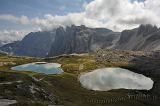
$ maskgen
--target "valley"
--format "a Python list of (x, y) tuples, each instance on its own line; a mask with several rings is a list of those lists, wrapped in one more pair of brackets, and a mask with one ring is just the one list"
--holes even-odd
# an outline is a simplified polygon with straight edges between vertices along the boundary
[[(159, 106), (160, 84), (159, 74), (160, 60), (156, 58), (150, 54), (154, 54), (153, 52), (149, 53), (141, 52), (136, 52), (117, 50), (111, 50), (106, 49), (88, 54), (78, 54), (62, 55), (54, 57), (43, 58), (21, 57), (13, 56), (9, 56), (5, 54), (1, 54), (0, 59), (1, 64), (0, 69), (0, 95), (1, 99), (16, 100), (16, 103), (10, 105), (13, 106), (17, 106), (17, 105), (21, 106), (25, 105), (36, 106), (34, 105), (43, 106), (53, 105), (76, 106), (94, 106), (92, 105), (98, 106), (102, 105), (117, 106)], [(82, 87), (79, 81), (78, 82), (78, 77), (81, 73), (88, 72), (92, 70), (100, 68), (104, 68), (105, 67), (119, 67), (123, 68), (128, 69), (134, 72), (139, 73), (151, 78), (154, 82), (153, 88), (149, 91), (145, 90), (133, 90), (121, 89), (106, 91), (98, 91), (88, 90)], [(24, 71), (19, 72), (17, 71), (11, 70), (11, 67), (23, 64), (30, 63), (34, 62), (44, 62), (59, 63), (64, 71), (64, 73), (60, 74), (54, 74), (48, 75), (34, 72)], [(115, 61), (115, 55), (118, 54)]]
[(160, 0), (0, 0), (0, 106), (160, 106), (160, 10)]

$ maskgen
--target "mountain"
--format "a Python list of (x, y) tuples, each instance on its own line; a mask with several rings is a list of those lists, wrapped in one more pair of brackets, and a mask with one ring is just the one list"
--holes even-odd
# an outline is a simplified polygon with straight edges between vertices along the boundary
[(23, 56), (43, 57), (48, 56), (54, 56), (63, 54), (78, 53), (83, 53), (97, 50), (100, 48), (104, 48), (111, 47), (119, 37), (120, 33), (111, 31), (111, 30), (103, 28), (89, 28), (83, 25), (79, 26), (72, 25), (71, 27), (65, 27), (67, 28), (60, 27), (52, 31), (50, 31), (32, 32), (25, 36), (20, 42), (16, 42), (5, 45), (4, 46), (0, 48), (0, 50), (11, 53), (11, 54)]
[(22, 41), (18, 42), (11, 43), (3, 46), (0, 49), (3, 51), (8, 52), (15, 55), (24, 56), (42, 57), (47, 56), (50, 49), (51, 45), (54, 40), (55, 36), (55, 32), (54, 30), (52, 31), (46, 31), (36, 32), (32, 32), (25, 36)]
[(130, 50), (139, 51), (141, 50), (144, 51), (159, 50), (160, 48), (160, 29), (159, 29), (155, 26), (148, 24), (146, 25), (141, 25), (137, 28), (130, 30), (125, 30), (121, 32), (121, 36), (118, 42), (117, 43), (115, 48), (120, 49)]
[(101, 48), (105, 48), (109, 47), (113, 45), (113, 42), (116, 38), (117, 40), (120, 33), (114, 32), (108, 29), (102, 28), (89, 28), (83, 25), (79, 26), (72, 25), (71, 27), (66, 27), (66, 29), (65, 29), (62, 27), (58, 28), (56, 32), (55, 42), (53, 42), (49, 55), (50, 56), (54, 56), (63, 54), (80, 53), (84, 53), (88, 52), (95, 51)]
[(0, 42), (0, 46), (1, 48), (4, 44), (5, 46), (5, 43), (1, 41)]
[(55, 56), (63, 54), (80, 53), (86, 53), (96, 51), (99, 49), (105, 49), (103, 48), (112, 49), (132, 50), (135, 51), (149, 51), (160, 50), (160, 29), (155, 26), (148, 24), (146, 25), (141, 25), (137, 28), (129, 30), (125, 30), (121, 32), (114, 32), (111, 30), (104, 28), (90, 28), (83, 25), (79, 26), (72, 25), (72, 26), (64, 28), (60, 27), (51, 31), (47, 31), (33, 32), (30, 33), (23, 38), (22, 41), (14, 42), (0, 47), (0, 50), (7, 52), (11, 54), (23, 56), (43, 57), (50, 56)]
[(0, 48), (1, 50), (7, 52), (11, 54), (14, 54), (18, 48), (20, 43), (20, 41), (16, 41), (12, 43), (10, 43), (5, 45)]

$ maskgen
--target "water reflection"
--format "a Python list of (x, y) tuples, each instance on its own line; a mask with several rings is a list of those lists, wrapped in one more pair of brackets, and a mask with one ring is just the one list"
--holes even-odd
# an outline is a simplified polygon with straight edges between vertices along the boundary
[(146, 90), (150, 90), (153, 86), (153, 82), (150, 78), (143, 76), (145, 75), (135, 73), (130, 71), (126, 69), (118, 68), (101, 68), (103, 69), (98, 69), (91, 72), (86, 73), (81, 75), (79, 78), (80, 82), (82, 85), (84, 87), (91, 90), (106, 91), (113, 89), (122, 89), (120, 88), (127, 89), (131, 89)]

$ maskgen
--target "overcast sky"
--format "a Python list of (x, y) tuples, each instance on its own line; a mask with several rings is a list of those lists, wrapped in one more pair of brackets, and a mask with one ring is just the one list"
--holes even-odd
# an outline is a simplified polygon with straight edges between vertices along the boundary
[(125, 29), (129, 29), (134, 28), (142, 24), (151, 24), (155, 25), (160, 26), (160, 0), (0, 0), (0, 41), (10, 42), (21, 39), (28, 33), (32, 31), (45, 30), (50, 30), (57, 27), (62, 26), (68, 26), (73, 24), (78, 25), (85, 25), (89, 27), (103, 27), (117, 31), (121, 31)]

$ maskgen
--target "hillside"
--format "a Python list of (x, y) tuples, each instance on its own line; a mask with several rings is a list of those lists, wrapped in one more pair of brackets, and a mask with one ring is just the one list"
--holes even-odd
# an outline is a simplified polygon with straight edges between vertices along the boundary
[(55, 35), (55, 31), (54, 30), (52, 31), (46, 31), (36, 32), (32, 32), (25, 36), (22, 40), (23, 41), (15, 42), (8, 44), (5, 45), (0, 48), (1, 50), (9, 53), (14, 55), (25, 56), (39, 57), (43, 57), (47, 56), (50, 50), (50, 49), (52, 42), (54, 42)]
[(55, 42), (53, 42), (49, 55), (50, 56), (60, 55), (63, 54), (80, 53), (86, 53), (95, 51), (101, 48), (106, 48), (111, 46), (112, 44), (113, 46), (113, 41), (116, 39), (118, 39), (119, 33), (111, 31), (111, 30), (103, 28), (89, 28), (82, 25), (83, 26), (76, 26), (72, 25), (71, 27), (67, 27), (66, 29), (62, 28), (63, 27), (57, 29), (55, 40)]
[(159, 29), (155, 26), (153, 26), (149, 24), (145, 25), (141, 25), (137, 28), (130, 30), (126, 30), (122, 31), (120, 39), (117, 43), (115, 48), (129, 50), (140, 51), (140, 50), (144, 51), (159, 50), (160, 48), (160, 29)]

